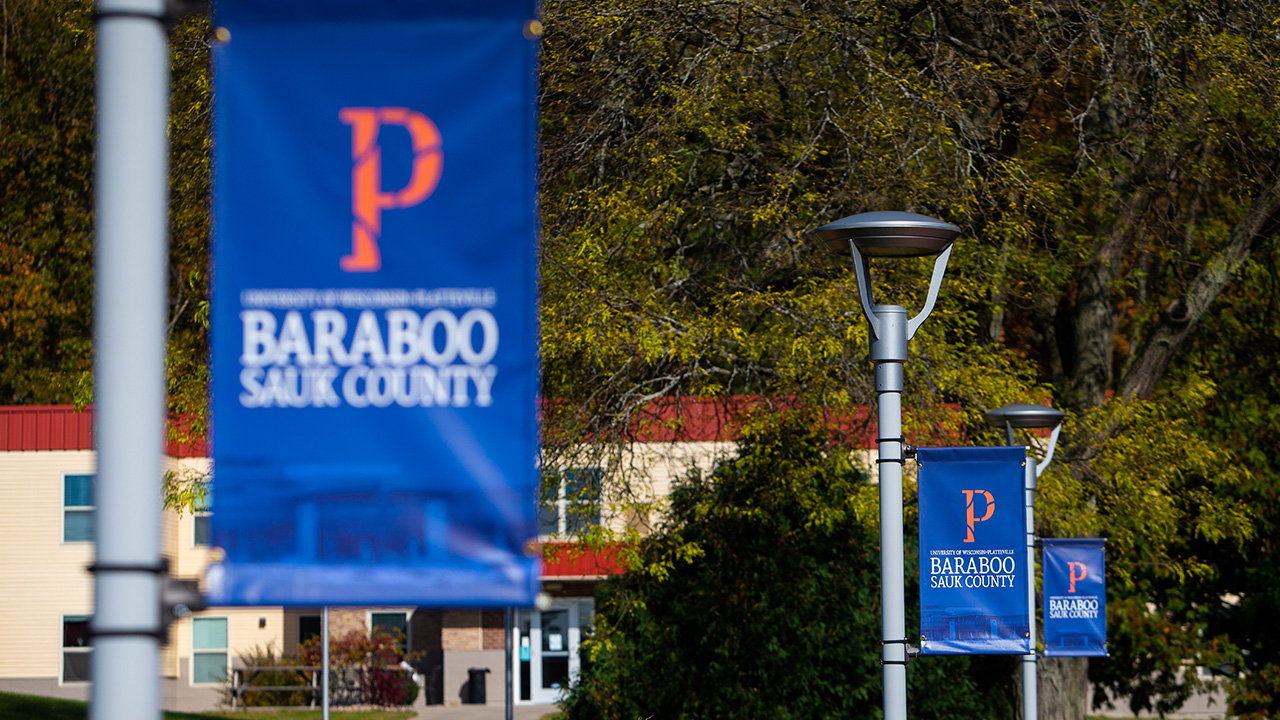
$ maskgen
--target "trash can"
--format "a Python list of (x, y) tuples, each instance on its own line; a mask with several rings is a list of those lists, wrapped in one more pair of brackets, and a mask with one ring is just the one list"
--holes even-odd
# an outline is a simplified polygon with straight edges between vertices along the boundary
[(469, 689), (467, 702), (471, 704), (486, 704), (486, 679), (485, 675), (491, 671), (487, 668), (468, 668), (468, 679)]

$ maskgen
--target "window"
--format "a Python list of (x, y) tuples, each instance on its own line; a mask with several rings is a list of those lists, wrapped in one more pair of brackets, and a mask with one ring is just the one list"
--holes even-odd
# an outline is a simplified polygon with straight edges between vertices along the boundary
[(203, 491), (197, 498), (193, 518), (193, 546), (210, 546), (210, 518), (212, 513), (207, 510), (211, 507), (211, 491), (207, 481), (203, 486)]
[(600, 522), (600, 491), (602, 472), (599, 468), (578, 468), (545, 475), (541, 492), (539, 512), (539, 535), (570, 535), (578, 533)]
[(90, 616), (80, 615), (78, 616), (64, 616), (62, 626), (62, 679), (63, 683), (86, 682), (90, 680), (91, 653)]
[(382, 632), (398, 638), (401, 653), (407, 652), (408, 624), (408, 612), (371, 612), (370, 617), (370, 626), (372, 630), (371, 634), (376, 636)]
[(228, 664), (227, 618), (193, 618), (193, 629), (192, 682), (199, 684), (223, 682), (227, 676)]
[(210, 513), (198, 512), (193, 515), (193, 546), (206, 546), (210, 545), (209, 535), (210, 533), (209, 521)]
[(94, 508), (94, 475), (64, 475), (63, 542), (91, 542), (94, 538), (93, 512)]

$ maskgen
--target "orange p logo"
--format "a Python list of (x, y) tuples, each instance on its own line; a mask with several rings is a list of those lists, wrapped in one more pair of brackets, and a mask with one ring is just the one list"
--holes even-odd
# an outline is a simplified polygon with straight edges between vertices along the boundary
[[(1079, 580), (1085, 579), (1087, 575), (1087, 567), (1084, 562), (1068, 561), (1069, 571), (1069, 593), (1075, 593), (1075, 583)], [(1079, 568), (1079, 575), (1076, 574), (1076, 568)]]
[[(352, 253), (340, 259), (340, 267), (346, 272), (371, 272), (380, 269), (381, 261), (378, 243), (382, 210), (405, 208), (421, 203), (435, 190), (441, 174), (443, 162), (440, 133), (432, 121), (425, 115), (405, 108), (386, 107), (382, 108), (342, 108), (339, 113), (340, 121), (352, 126), (352, 208), (354, 217), (352, 229)], [(377, 142), (380, 127), (385, 124), (403, 126), (410, 135), (414, 156), (412, 170), (407, 185), (399, 191), (385, 193), (381, 187), (381, 149)]]
[[(966, 504), (967, 537), (963, 542), (975, 542), (974, 530), (976, 523), (989, 520), (994, 515), (994, 498), (991, 493), (983, 490), (961, 490), (965, 496)], [(975, 517), (974, 496), (979, 493), (984, 496), (986, 505), (984, 517), (979, 518)]]

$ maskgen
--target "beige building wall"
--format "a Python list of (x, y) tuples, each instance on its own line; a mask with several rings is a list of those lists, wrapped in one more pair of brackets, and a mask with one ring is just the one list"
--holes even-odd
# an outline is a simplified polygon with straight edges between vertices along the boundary
[(0, 678), (61, 678), (62, 616), (93, 614), (93, 581), (87, 568), (94, 560), (93, 542), (63, 542), (63, 477), (67, 474), (94, 474), (97, 459), (92, 451), (0, 452), (0, 647)]
[[(87, 569), (95, 559), (95, 543), (63, 541), (64, 476), (96, 473), (96, 457), (93, 451), (0, 452), (0, 596), (0, 679), (53, 678), (61, 682), (63, 617), (94, 614), (93, 578)], [(196, 616), (228, 618), (229, 659), (272, 644), (278, 653), (284, 647), (284, 613), (281, 607), (207, 609)], [(161, 519), (161, 554), (170, 561), (170, 573), (177, 578), (200, 579), (214, 552), (208, 547), (194, 545), (194, 515), (166, 510)], [(190, 682), (189, 663), (192, 651), (192, 621), (188, 618), (176, 621), (170, 628), (169, 643), (160, 650), (161, 676)], [(207, 473), (208, 459), (164, 458), (164, 471), (179, 473)]]
[[(674, 482), (684, 476), (695, 467), (705, 474), (711, 472), (717, 463), (733, 455), (736, 450), (736, 442), (673, 442), (669, 443), (635, 443), (622, 458), (618, 468), (610, 468), (609, 472), (614, 473), (605, 484), (606, 495), (602, 499), (602, 519), (604, 526), (616, 532), (634, 529), (644, 536), (656, 527), (663, 517), (665, 500)], [(637, 504), (650, 506), (647, 511), (636, 512)]]
[[(612, 530), (621, 532), (631, 526), (645, 534), (659, 524), (664, 517), (665, 503), (674, 484), (695, 468), (705, 476), (713, 472), (717, 465), (736, 456), (738, 449), (737, 442), (701, 442), (635, 443), (622, 462), (623, 485), (631, 492), (625, 495), (618, 494), (604, 498), (604, 524)], [(873, 448), (852, 450), (851, 454), (853, 462), (868, 473), (872, 483), (878, 482), (877, 451)], [(647, 517), (637, 518), (630, 508), (636, 501), (653, 504), (653, 509)], [(608, 490), (617, 487), (617, 483), (606, 483)]]
[[(194, 545), (196, 517), (192, 512), (177, 513), (168, 510), (165, 514), (165, 533), (162, 553), (170, 559), (170, 571), (173, 576), (181, 578), (200, 578), (202, 582), (204, 570), (214, 558), (212, 547)], [(165, 470), (182, 479), (207, 478), (211, 462), (205, 458), (167, 458), (165, 460)]]

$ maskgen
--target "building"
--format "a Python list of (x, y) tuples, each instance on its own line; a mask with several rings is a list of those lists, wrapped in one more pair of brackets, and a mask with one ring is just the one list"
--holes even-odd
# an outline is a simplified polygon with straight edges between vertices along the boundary
[[(93, 577), (86, 569), (94, 561), (93, 529), (95, 456), (92, 411), (79, 412), (69, 406), (0, 408), (0, 601), (0, 690), (87, 700), (92, 639), (87, 631), (93, 614)], [(330, 608), (330, 636), (378, 627), (403, 631), (410, 650), (422, 656), (419, 665), (426, 702), (456, 704), (470, 698), (470, 668), (489, 669), (487, 700), (501, 703), (507, 641), (515, 651), (515, 682), (517, 703), (553, 703), (580, 666), (580, 646), (591, 624), (595, 583), (622, 570), (614, 548), (599, 552), (570, 547), (551, 555), (544, 567), (543, 587), (551, 602), (543, 609), (516, 609), (511, 639), (506, 638), (503, 610), (398, 608)], [(289, 655), (301, 642), (320, 633), (322, 608), (275, 607), (212, 607), (173, 623), (161, 655), (163, 708), (191, 712), (216, 707), (223, 697), (224, 677), (246, 657), (267, 648)], [(636, 487), (656, 503), (668, 493), (672, 480), (696, 466), (707, 472), (733, 449), (731, 425), (724, 408), (705, 401), (690, 400), (658, 408), (652, 428), (640, 433), (625, 463)], [(538, 515), (543, 543), (555, 544), (585, 523), (601, 523), (619, 529), (629, 525), (643, 531), (659, 518), (619, 512), (609, 497), (571, 492), (600, 478), (601, 468), (576, 467), (553, 474), (562, 481)], [(162, 552), (176, 578), (200, 578), (218, 550), (209, 546), (209, 515), (165, 511), (162, 520)], [(181, 476), (206, 476), (211, 468), (203, 444), (168, 444), (163, 470)]]

